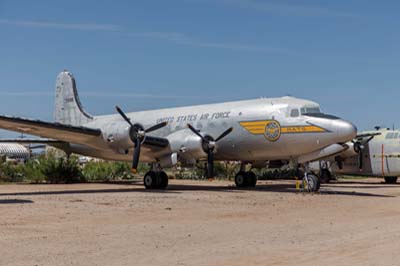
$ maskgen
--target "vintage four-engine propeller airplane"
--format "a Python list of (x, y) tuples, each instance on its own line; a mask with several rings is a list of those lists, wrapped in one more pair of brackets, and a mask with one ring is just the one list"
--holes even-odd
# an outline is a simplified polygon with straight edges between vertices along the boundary
[[(152, 168), (144, 177), (145, 188), (165, 188), (168, 184), (168, 175), (161, 169), (173, 166), (180, 162), (184, 164), (194, 164), (199, 161), (207, 161), (207, 177), (213, 177), (213, 164), (215, 160), (241, 161), (241, 169), (235, 177), (235, 182), (238, 187), (254, 186), (258, 180), (252, 171), (246, 171), (246, 165), (250, 164), (254, 167), (265, 167), (269, 161), (272, 166), (276, 162), (287, 162), (296, 167), (313, 161), (340, 153), (349, 148), (345, 143), (356, 137), (356, 129), (353, 124), (334, 116), (321, 113), (319, 103), (292, 97), (268, 98), (184, 107), (125, 113), (117, 106), (117, 114), (112, 115), (92, 116), (85, 112), (80, 102), (74, 77), (69, 71), (63, 71), (58, 75), (56, 83), (55, 112), (55, 122), (51, 122), (6, 116), (0, 116), (0, 128), (48, 138), (48, 144), (62, 149), (67, 152), (111, 160), (132, 161), (132, 172), (136, 171), (139, 161), (151, 163)], [(312, 183), (312, 190), (318, 190), (316, 177), (306, 172)]]

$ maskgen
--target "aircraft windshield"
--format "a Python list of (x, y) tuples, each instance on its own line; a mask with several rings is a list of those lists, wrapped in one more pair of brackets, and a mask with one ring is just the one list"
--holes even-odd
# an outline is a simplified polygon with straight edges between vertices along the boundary
[(320, 108), (318, 107), (303, 107), (301, 108), (301, 112), (302, 116), (304, 114), (316, 114), (321, 113)]

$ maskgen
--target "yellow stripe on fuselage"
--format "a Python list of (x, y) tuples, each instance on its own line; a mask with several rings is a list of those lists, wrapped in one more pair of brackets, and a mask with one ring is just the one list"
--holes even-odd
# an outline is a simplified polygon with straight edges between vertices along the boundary
[(270, 120), (266, 120), (264, 121), (258, 121), (244, 122), (240, 122), (240, 125), (253, 134), (264, 134), (265, 130), (265, 127), (269, 121)]
[[(282, 126), (281, 129), (281, 134), (285, 134), (304, 133), (313, 133), (326, 132), (326, 129), (313, 125), (304, 125), (300, 126)], [(240, 125), (245, 128), (245, 129), (251, 133), (256, 135), (265, 133), (265, 128), (268, 123), (272, 121), (270, 120), (261, 120), (263, 121), (258, 121), (240, 122)]]
[(282, 127), (282, 134), (289, 133), (312, 133), (321, 132), (325, 132), (326, 130), (320, 127), (313, 125), (308, 125), (306, 126), (292, 126)]

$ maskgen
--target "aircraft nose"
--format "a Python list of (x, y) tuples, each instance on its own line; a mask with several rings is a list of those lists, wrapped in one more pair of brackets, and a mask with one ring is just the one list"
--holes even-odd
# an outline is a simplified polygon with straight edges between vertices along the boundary
[(346, 142), (351, 140), (355, 138), (357, 134), (357, 129), (355, 125), (347, 121), (341, 119), (339, 120), (334, 121), (334, 128), (336, 128), (338, 137), (338, 142)]

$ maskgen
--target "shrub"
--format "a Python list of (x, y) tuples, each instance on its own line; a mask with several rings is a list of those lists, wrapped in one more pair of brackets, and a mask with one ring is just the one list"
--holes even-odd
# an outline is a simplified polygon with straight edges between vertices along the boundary
[(0, 179), (4, 182), (19, 182), (23, 181), (24, 177), (24, 166), (21, 164), (16, 163), (12, 162), (5, 162), (1, 164), (0, 169)]
[(83, 168), (82, 172), (84, 177), (89, 181), (109, 181), (119, 179), (128, 179), (132, 178), (131, 169), (128, 163), (118, 162), (88, 162)]
[(71, 156), (68, 160), (64, 158), (57, 158), (53, 156), (47, 156), (47, 158), (41, 162), (41, 171), (45, 177), (46, 181), (50, 183), (72, 183), (87, 182), (81, 170), (77, 157)]

